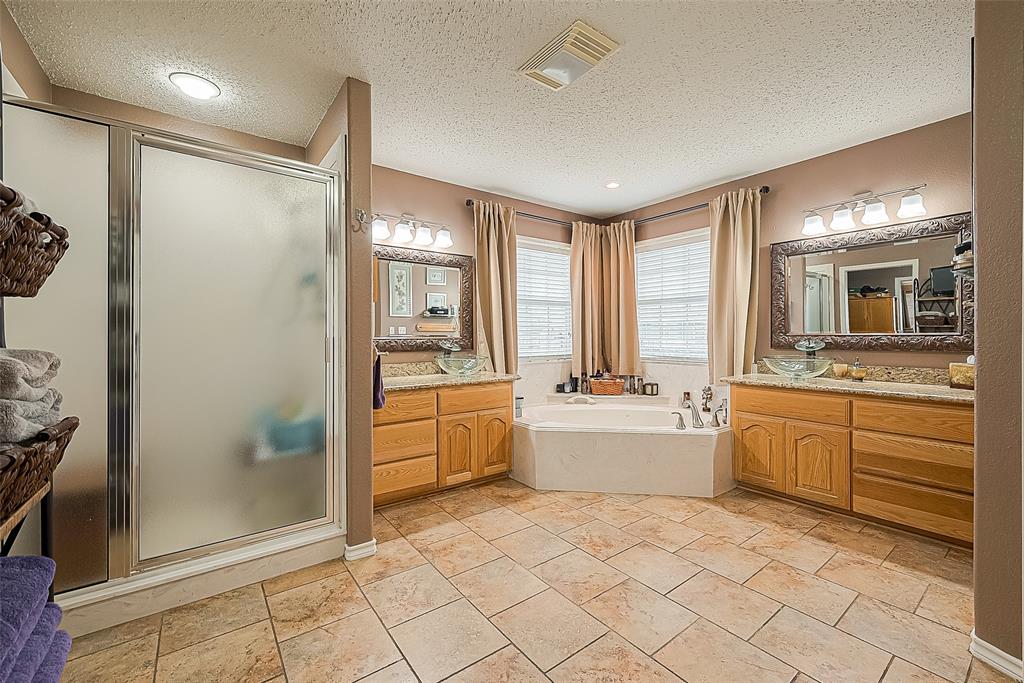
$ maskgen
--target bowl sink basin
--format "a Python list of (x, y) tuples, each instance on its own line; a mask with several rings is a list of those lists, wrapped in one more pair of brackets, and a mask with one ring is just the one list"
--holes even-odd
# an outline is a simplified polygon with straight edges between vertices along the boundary
[(470, 352), (456, 352), (449, 355), (440, 354), (435, 357), (435, 361), (445, 373), (456, 375), (467, 375), (476, 373), (483, 369), (487, 360), (487, 356), (480, 356)]
[(828, 358), (822, 358), (790, 355), (792, 356), (766, 356), (762, 359), (771, 371), (777, 374), (796, 379), (817, 377), (825, 373), (832, 365), (835, 360)]

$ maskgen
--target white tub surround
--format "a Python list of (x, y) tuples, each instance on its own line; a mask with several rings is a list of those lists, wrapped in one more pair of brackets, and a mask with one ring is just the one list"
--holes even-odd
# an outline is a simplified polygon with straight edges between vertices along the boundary
[(530, 407), (513, 423), (514, 452), (512, 478), (536, 489), (713, 497), (733, 488), (731, 435), (728, 427), (695, 429), (690, 423), (690, 414), (684, 410), (686, 430), (675, 429), (677, 419), (671, 407), (638, 405), (622, 400), (586, 405), (551, 405)]

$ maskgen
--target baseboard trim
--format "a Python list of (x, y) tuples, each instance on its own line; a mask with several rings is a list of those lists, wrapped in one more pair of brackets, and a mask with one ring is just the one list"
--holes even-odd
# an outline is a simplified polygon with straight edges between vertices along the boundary
[(1018, 681), (1024, 680), (1024, 666), (1021, 659), (1012, 656), (981, 639), (980, 639), (972, 629), (970, 649), (971, 654), (983, 662)]
[(351, 561), (375, 555), (377, 550), (377, 543), (375, 538), (366, 542), (352, 546), (346, 544), (344, 557), (346, 561)]

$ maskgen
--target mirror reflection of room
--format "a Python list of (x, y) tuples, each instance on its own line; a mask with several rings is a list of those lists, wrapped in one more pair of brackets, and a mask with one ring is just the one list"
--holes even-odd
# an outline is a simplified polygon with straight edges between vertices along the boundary
[(422, 263), (375, 258), (374, 281), (374, 316), (376, 337), (458, 337), (460, 333), (459, 319), (460, 301), (460, 272), (458, 268), (431, 265)]

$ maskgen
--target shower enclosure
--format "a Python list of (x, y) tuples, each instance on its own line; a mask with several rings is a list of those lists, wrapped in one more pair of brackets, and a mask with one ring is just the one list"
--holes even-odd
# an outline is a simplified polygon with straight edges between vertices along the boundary
[(317, 527), (342, 523), (335, 476), (340, 473), (340, 334), (337, 296), (342, 242), (337, 233), (340, 202), (337, 172), (310, 165), (231, 149), (11, 97), (3, 104), (5, 182), (28, 195), (70, 231), (70, 250), (36, 299), (6, 301), (7, 342), (12, 347), (50, 349), (64, 359), (54, 385), (64, 393), (64, 413), (81, 416), (82, 424), (54, 478), (54, 550), (58, 564), (57, 591), (66, 591)]

